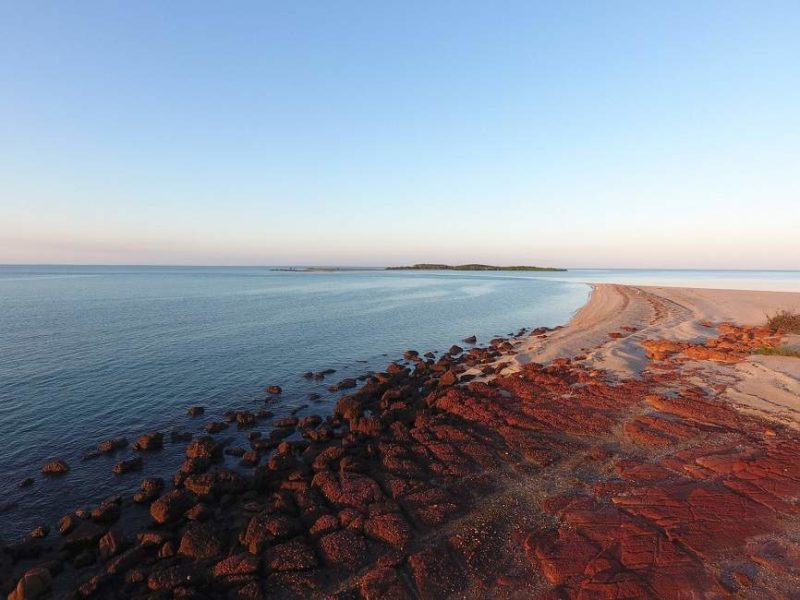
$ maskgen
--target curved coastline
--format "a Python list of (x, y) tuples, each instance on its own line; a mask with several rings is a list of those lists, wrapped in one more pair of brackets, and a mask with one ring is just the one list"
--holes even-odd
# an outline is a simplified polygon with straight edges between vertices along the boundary
[[(797, 344), (758, 327), (753, 316), (799, 302), (800, 294), (638, 287), (597, 283), (586, 303), (563, 328), (533, 330), (465, 352), (455, 347), (439, 361), (408, 353), (406, 363), (393, 363), (352, 394), (342, 397), (329, 418), (282, 419), (266, 437), (253, 436), (249, 458), (258, 466), (244, 475), (223, 467), (224, 436), (204, 436), (187, 443), (187, 460), (171, 481), (134, 506), (128, 498), (116, 498), (72, 518), (72, 527), (0, 549), (0, 580), (8, 593), (25, 571), (59, 592), (84, 597), (126, 598), (178, 589), (195, 590), (211, 597), (323, 597), (332, 593), (363, 597), (448, 597), (502, 590), (509, 595), (557, 593), (571, 597), (605, 590), (613, 578), (632, 573), (627, 592), (661, 596), (676, 581), (693, 590), (738, 589), (746, 572), (750, 588), (778, 592), (793, 583), (792, 577), (719, 562), (734, 546), (746, 548), (741, 559), (762, 566), (757, 557), (793, 552), (791, 529), (800, 525), (793, 504), (800, 493), (797, 428), (800, 418), (798, 375), (790, 358), (748, 356), (756, 345)], [(630, 555), (653, 545), (662, 549), (630, 563)], [(591, 568), (599, 549), (609, 560)], [(233, 421), (254, 419), (239, 412)]]

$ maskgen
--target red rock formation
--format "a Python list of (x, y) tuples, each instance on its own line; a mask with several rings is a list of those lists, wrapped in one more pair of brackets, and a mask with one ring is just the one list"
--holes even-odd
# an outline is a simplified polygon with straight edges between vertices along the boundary
[[(777, 343), (768, 331), (724, 324), (716, 328), (720, 335), (698, 345), (648, 339), (643, 345), (652, 362), (641, 379), (620, 380), (567, 359), (527, 365), (519, 373), (463, 384), (463, 368), (455, 356), (425, 362), (415, 353), (413, 372), (399, 364), (341, 399), (325, 422), (318, 416), (280, 420), (269, 436), (247, 436), (252, 450), (229, 454), (249, 457), (239, 473), (225, 467), (221, 443), (206, 435), (187, 443), (187, 459), (168, 491), (161, 479), (145, 479), (134, 499), (149, 504), (153, 527), (139, 531), (135, 545), (107, 527), (126, 506), (115, 502), (65, 518), (62, 547), (42, 548), (42, 540), (27, 540), (0, 553), (13, 561), (5, 591), (43, 584), (51, 573), (24, 575), (33, 563), (55, 575), (66, 560), (79, 583), (56, 575), (54, 585), (93, 598), (160, 596), (241, 598), (327, 596), (340, 598), (528, 597), (553, 598), (723, 597), (745, 591), (750, 597), (792, 597), (799, 575), (800, 546), (793, 532), (800, 526), (800, 442), (795, 433), (739, 413), (720, 398), (724, 382), (711, 382), (708, 393), (695, 386), (688, 365), (739, 361), (755, 346)], [(507, 339), (493, 340), (492, 349), (473, 349), (462, 355), (464, 363), (484, 367), (509, 349)], [(230, 413), (231, 420), (249, 427), (260, 416), (242, 411)]]

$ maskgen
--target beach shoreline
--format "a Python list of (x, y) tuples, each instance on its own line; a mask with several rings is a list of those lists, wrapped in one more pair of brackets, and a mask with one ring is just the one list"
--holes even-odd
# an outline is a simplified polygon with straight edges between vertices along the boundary
[[(187, 444), (187, 460), (170, 482), (148, 481), (138, 503), (116, 497), (50, 532), (1, 549), (0, 578), (7, 593), (27, 570), (44, 585), (85, 597), (129, 597), (179, 588), (219, 597), (356, 595), (362, 597), (442, 597), (498, 591), (501, 596), (536, 594), (664, 595), (668, 584), (710, 593), (792, 589), (800, 572), (769, 567), (800, 555), (796, 498), (800, 495), (796, 433), (800, 420), (798, 359), (750, 355), (758, 345), (797, 344), (797, 338), (776, 336), (762, 327), (764, 314), (800, 305), (800, 294), (594, 284), (590, 299), (564, 327), (529, 331), (466, 350), (455, 347), (437, 359), (411, 353), (338, 402), (331, 416), (281, 419), (267, 436), (253, 436), (247, 455), (254, 469), (244, 474), (221, 467), (225, 435), (197, 437)], [(256, 417), (234, 414), (241, 424)]]

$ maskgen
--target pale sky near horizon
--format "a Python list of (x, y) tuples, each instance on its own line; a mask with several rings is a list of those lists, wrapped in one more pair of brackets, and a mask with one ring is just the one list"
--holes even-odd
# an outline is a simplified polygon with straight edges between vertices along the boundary
[(3, 2), (0, 18), (0, 263), (385, 265), (418, 262), (474, 262), (575, 267), (800, 268), (800, 4), (796, 1), (734, 2), (404, 2)]

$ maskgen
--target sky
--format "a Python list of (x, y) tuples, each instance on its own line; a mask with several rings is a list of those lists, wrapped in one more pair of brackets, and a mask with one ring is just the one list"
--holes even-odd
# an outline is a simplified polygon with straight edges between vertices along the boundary
[(800, 2), (675, 1), (475, 2), (467, 1), (49, 2), (0, 3), (0, 263), (263, 265), (393, 265), (420, 262), (472, 262), (587, 267), (800, 269)]

